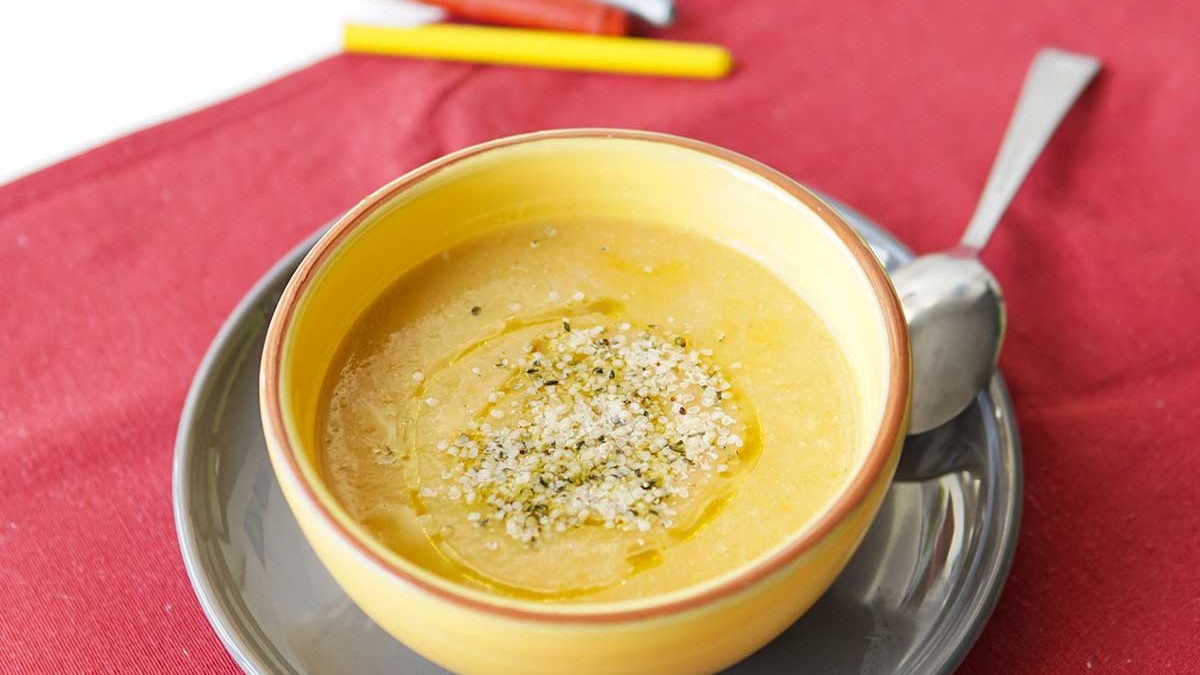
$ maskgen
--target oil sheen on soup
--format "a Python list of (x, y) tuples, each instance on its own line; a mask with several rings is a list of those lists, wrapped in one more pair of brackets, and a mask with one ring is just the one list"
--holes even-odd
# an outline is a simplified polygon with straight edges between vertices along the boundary
[(723, 244), (683, 231), (635, 223), (593, 222), (502, 228), (467, 241), (409, 271), (373, 304), (348, 335), (325, 387), (320, 454), (325, 478), (348, 513), (394, 552), (449, 580), (509, 596), (563, 602), (605, 602), (645, 597), (686, 587), (730, 572), (783, 542), (818, 514), (848, 477), (856, 453), (855, 394), (844, 356), (821, 319), (785, 283), (747, 256)]

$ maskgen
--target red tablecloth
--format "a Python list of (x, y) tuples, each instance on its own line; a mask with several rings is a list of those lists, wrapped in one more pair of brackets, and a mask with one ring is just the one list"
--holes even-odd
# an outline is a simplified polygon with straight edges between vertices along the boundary
[(497, 136), (551, 127), (602, 125), (662, 130), (700, 138), (749, 154), (855, 205), (921, 251), (951, 244), (970, 214), (1028, 64), (1038, 46), (1052, 44), (1100, 55), (1107, 69), (1065, 124), (984, 255), (1007, 290), (1011, 322), (1002, 363), (1016, 402), (1027, 461), (1024, 523), (1014, 567), (997, 612), (961, 672), (1198, 672), (1200, 661), (1200, 454), (1193, 438), (1200, 428), (1200, 6), (1183, 2), (900, 1), (891, 3), (681, 0), (681, 22), (671, 37), (724, 42), (737, 55), (737, 73), (725, 82), (703, 83), (338, 56), (217, 107), (132, 135), (0, 189), (0, 672), (234, 672), (236, 668), (201, 614), (184, 573), (172, 523), (170, 472), (174, 431), (193, 371), (220, 323), (254, 279), (297, 241), (388, 179), (445, 152)]

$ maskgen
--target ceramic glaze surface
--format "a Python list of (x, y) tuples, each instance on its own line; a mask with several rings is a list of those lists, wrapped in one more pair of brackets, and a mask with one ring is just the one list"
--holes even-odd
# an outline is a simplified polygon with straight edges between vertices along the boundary
[[(286, 288), (268, 330), (260, 381), (260, 401), (270, 456), (284, 494), (313, 549), (350, 597), (390, 634), (445, 667), (464, 673), (662, 673), (711, 672), (736, 662), (774, 638), (810, 607), (846, 564), (877, 511), (893, 475), (907, 428), (911, 388), (907, 329), (896, 292), (870, 249), (826, 203), (783, 175), (742, 156), (692, 140), (644, 132), (594, 129), (551, 131), (498, 140), (456, 152), (397, 179), (349, 211), (309, 253)], [(721, 242), (764, 265), (817, 313), (837, 343), (853, 383), (856, 436), (851, 473), (827, 505), (769, 549), (740, 566), (690, 585), (641, 597), (601, 602), (541, 602), (457, 584), (387, 547), (337, 501), (320, 467), (321, 395), (342, 343), (357, 321), (391, 284), (431, 257), (487, 232), (539, 223), (572, 223), (600, 217), (617, 222), (641, 222)]]

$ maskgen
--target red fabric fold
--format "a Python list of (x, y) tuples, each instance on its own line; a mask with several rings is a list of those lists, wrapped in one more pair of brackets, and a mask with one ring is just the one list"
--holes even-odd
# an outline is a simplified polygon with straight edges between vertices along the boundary
[(1200, 427), (1200, 226), (1200, 146), (1200, 5), (1168, 2), (934, 2), (852, 3), (683, 0), (673, 38), (721, 42), (733, 50), (739, 66), (728, 81), (692, 82), (339, 56), (220, 105), (120, 140), (0, 188), (0, 668), (0, 672), (236, 672), (191, 594), (176, 544), (169, 497), (173, 437), (187, 386), (216, 328), (253, 281), (296, 242), (388, 179), (448, 151), (501, 135), (564, 126), (622, 126), (677, 132), (741, 151), (860, 208), (922, 252), (951, 244), (969, 217), (1035, 49), (1050, 44), (1099, 55), (1106, 67), (1037, 167), (984, 256), (1007, 291), (1011, 323), (1002, 363), (1016, 402), (1026, 459), (1025, 519), (1013, 572), (993, 619), (961, 670), (965, 673), (1064, 672), (1197, 672), (1200, 655), (1200, 456), (1192, 442)]

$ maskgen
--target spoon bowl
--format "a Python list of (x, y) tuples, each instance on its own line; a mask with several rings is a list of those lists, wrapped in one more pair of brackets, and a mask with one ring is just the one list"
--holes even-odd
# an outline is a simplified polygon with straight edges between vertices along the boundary
[(924, 256), (897, 270), (893, 275), (907, 319), (913, 356), (914, 389), (911, 433), (920, 433), (956, 416), (991, 379), (999, 354), (1005, 327), (1005, 307), (1000, 287), (991, 273), (970, 253), (952, 251)]

